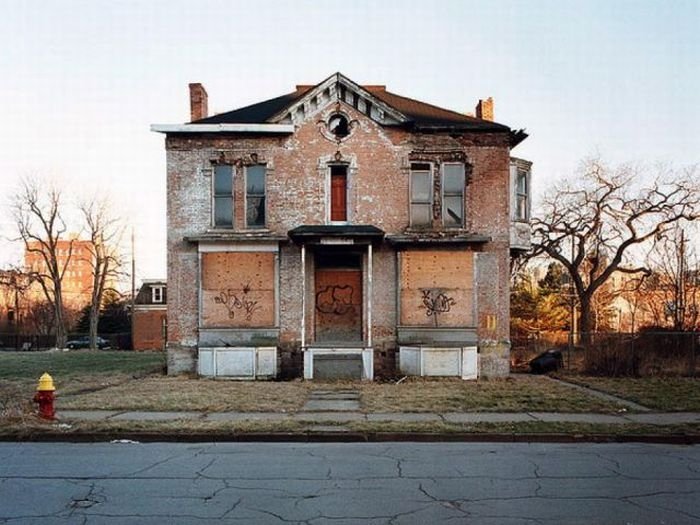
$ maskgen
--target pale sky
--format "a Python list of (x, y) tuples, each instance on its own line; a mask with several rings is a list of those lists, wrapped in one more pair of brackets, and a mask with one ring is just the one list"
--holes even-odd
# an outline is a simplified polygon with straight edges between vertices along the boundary
[(136, 229), (137, 279), (166, 277), (164, 136), (148, 131), (151, 123), (177, 123), (189, 120), (188, 82), (202, 82), (208, 91), (210, 113), (225, 111), (293, 91), (295, 84), (315, 84), (338, 70), (360, 84), (385, 84), (393, 92), (462, 112), (472, 111), (478, 99), (494, 96), (496, 120), (517, 129), (524, 127), (531, 136), (512, 153), (532, 161), (535, 191), (540, 193), (554, 181), (574, 171), (582, 158), (598, 153), (610, 162), (672, 162), (677, 167), (700, 162), (700, 1), (420, 1), (207, 1), (54, 1), (0, 0), (0, 169), (0, 267), (19, 261), (21, 249), (7, 239), (14, 235), (7, 199), (23, 176), (34, 174), (59, 185), (70, 200), (97, 192), (110, 195), (116, 212)]

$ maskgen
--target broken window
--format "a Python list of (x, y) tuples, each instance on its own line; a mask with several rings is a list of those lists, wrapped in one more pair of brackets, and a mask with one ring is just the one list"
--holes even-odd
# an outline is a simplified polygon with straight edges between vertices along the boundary
[(344, 115), (338, 114), (333, 114), (330, 118), (328, 122), (328, 128), (330, 132), (334, 134), (338, 138), (343, 138), (349, 135), (349, 123), (347, 119)]
[(347, 222), (347, 165), (330, 165), (330, 175), (331, 179), (330, 190), (330, 222)]
[(213, 223), (214, 227), (233, 227), (233, 169), (231, 165), (217, 165), (214, 170), (213, 193)]
[(266, 165), (254, 165), (246, 167), (246, 226), (249, 228), (264, 228), (266, 223), (265, 210), (266, 203), (265, 192), (265, 185)]
[(430, 227), (432, 224), (432, 193), (433, 183), (432, 178), (431, 165), (426, 163), (413, 163), (411, 167), (410, 194), (410, 225), (413, 227)]
[(445, 163), (442, 167), (442, 199), (443, 225), (446, 227), (462, 227), (464, 222), (464, 199), (465, 177), (464, 165), (461, 163)]

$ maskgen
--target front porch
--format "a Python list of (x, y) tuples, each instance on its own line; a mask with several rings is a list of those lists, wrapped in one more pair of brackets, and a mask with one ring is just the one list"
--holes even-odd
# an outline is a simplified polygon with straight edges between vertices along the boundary
[(289, 232), (290, 238), (300, 245), (301, 252), (302, 290), (301, 347), (303, 354), (303, 375), (305, 379), (361, 379), (370, 381), (374, 379), (374, 356), (372, 326), (373, 296), (373, 242), (380, 242), (384, 233), (376, 227), (365, 226), (334, 225), (330, 226), (303, 226)]

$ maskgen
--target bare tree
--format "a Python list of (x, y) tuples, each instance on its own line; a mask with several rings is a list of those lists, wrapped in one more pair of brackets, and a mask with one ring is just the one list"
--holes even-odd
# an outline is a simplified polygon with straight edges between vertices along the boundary
[(660, 236), (656, 244), (649, 254), (649, 265), (653, 270), (655, 278), (645, 290), (648, 304), (655, 303), (658, 319), (670, 318), (676, 331), (693, 330), (697, 325), (699, 314), (698, 309), (700, 305), (700, 284), (698, 280), (698, 260), (696, 251), (689, 241), (684, 225), (679, 225)]
[(590, 160), (584, 164), (583, 176), (554, 188), (545, 198), (539, 215), (533, 218), (533, 256), (545, 254), (562, 264), (570, 276), (580, 305), (580, 331), (584, 335), (593, 329), (593, 296), (615, 272), (633, 274), (648, 273), (646, 267), (632, 264), (632, 250), (645, 243), (651, 243), (680, 220), (693, 221), (699, 217), (700, 203), (700, 191), (693, 168), (680, 173), (665, 169), (647, 188), (636, 184), (643, 176), (641, 170), (628, 166), (610, 169), (597, 160)]
[[(56, 341), (56, 347), (64, 348), (67, 336), (65, 314), (62, 291), (62, 281), (72, 255), (73, 243), (69, 238), (66, 244), (61, 244), (68, 229), (62, 214), (62, 196), (60, 191), (53, 186), (43, 191), (38, 181), (34, 179), (25, 179), (17, 193), (13, 196), (11, 207), (20, 238), (24, 242), (26, 253), (35, 254), (38, 264), (28, 270), (32, 279), (39, 283), (45, 297), (53, 312)], [(59, 259), (59, 249), (67, 251)]]
[(118, 277), (122, 261), (119, 250), (120, 242), (124, 227), (119, 220), (111, 215), (106, 199), (93, 198), (91, 201), (81, 204), (80, 209), (84, 219), (89, 239), (89, 254), (92, 271), (92, 288), (89, 318), (89, 340), (91, 349), (97, 349), (97, 336), (99, 315), (104, 295), (109, 283)]

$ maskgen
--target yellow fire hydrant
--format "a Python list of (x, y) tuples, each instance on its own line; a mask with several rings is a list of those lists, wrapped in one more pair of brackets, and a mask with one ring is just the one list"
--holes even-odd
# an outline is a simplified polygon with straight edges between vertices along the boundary
[(44, 373), (39, 380), (36, 393), (33, 399), (39, 406), (39, 416), (45, 419), (55, 419), (54, 398), (55, 386), (52, 378), (48, 373)]

